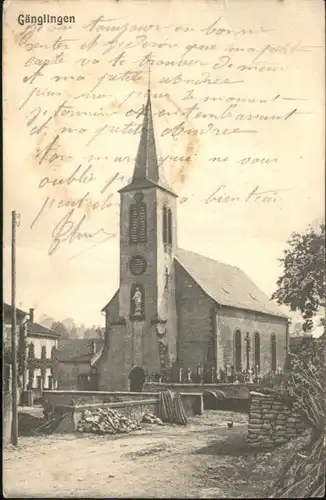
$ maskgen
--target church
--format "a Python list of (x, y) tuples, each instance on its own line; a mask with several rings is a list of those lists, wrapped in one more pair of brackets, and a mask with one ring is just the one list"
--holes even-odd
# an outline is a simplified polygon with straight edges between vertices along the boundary
[(167, 183), (162, 170), (158, 164), (152, 115), (150, 90), (148, 90), (138, 150), (133, 175), (131, 182), (120, 190), (120, 288), (102, 310), (106, 319), (106, 330), (104, 347), (97, 364), (99, 390), (130, 390), (133, 386), (133, 377), (143, 378), (155, 375), (165, 380), (179, 381), (175, 373), (198, 371), (198, 367), (210, 366), (211, 382), (216, 381), (227, 365), (232, 367), (234, 373), (239, 374), (245, 369), (254, 369), (261, 375), (283, 368), (288, 347), (288, 319), (250, 279), (245, 273), (237, 268), (177, 247), (177, 195)]

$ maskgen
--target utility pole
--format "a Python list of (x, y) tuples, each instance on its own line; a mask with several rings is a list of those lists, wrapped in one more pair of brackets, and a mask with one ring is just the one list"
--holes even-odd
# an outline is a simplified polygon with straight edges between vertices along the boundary
[(17, 343), (16, 298), (16, 236), (17, 216), (15, 210), (12, 213), (12, 234), (11, 257), (11, 290), (12, 296), (11, 300), (12, 306), (12, 329), (11, 333), (12, 367), (12, 425), (11, 440), (13, 445), (17, 447), (18, 441), (18, 419), (17, 396)]

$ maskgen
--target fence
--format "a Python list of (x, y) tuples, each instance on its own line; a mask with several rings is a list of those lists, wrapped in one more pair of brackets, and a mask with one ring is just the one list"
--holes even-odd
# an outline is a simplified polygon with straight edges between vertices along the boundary
[(165, 369), (162, 374), (155, 373), (153, 374), (146, 373), (146, 382), (177, 383), (195, 383), (214, 384), (219, 383), (223, 384), (228, 383), (252, 383), (257, 384), (263, 380), (267, 382), (274, 379), (276, 375), (282, 374), (281, 369), (276, 372), (271, 372), (261, 377), (258, 365), (257, 367), (252, 368), (236, 371), (234, 365), (225, 364), (224, 368), (217, 371), (215, 367), (210, 364), (197, 364), (195, 372), (186, 367), (178, 367), (174, 366), (169, 369)]

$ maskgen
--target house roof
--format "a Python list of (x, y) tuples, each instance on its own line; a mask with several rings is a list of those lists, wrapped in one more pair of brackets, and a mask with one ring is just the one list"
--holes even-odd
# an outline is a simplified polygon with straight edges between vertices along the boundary
[[(91, 358), (94, 356), (92, 348), (92, 344), (93, 340), (89, 339), (60, 339), (58, 343), (58, 362), (68, 361), (85, 362), (90, 362)], [(93, 339), (96, 343), (96, 351), (100, 349), (103, 346), (104, 342), (102, 339)]]
[[(12, 306), (6, 303), (4, 303), (3, 306), (3, 314), (6, 315), (12, 314)], [(18, 308), (16, 308), (16, 312), (17, 316), (19, 316), (23, 317), (28, 315), (28, 313)]]
[(29, 321), (27, 328), (27, 333), (28, 335), (37, 336), (49, 336), (58, 338), (61, 335), (37, 323), (30, 323)]
[(255, 284), (242, 270), (236, 267), (222, 263), (187, 250), (178, 249), (176, 259), (181, 265), (192, 277), (203, 290), (215, 301), (221, 305), (264, 313), (269, 315), (286, 318), (279, 308)]

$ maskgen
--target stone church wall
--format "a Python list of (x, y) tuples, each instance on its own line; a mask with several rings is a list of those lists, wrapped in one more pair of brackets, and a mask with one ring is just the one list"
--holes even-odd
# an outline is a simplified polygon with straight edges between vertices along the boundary
[(196, 363), (204, 363), (207, 355), (208, 345), (209, 339), (212, 334), (212, 323), (211, 316), (213, 301), (203, 291), (186, 271), (182, 267), (179, 263), (176, 263), (176, 301), (178, 313), (178, 327), (179, 335), (177, 352), (179, 360), (185, 368), (189, 368), (196, 373)]
[[(271, 334), (276, 334), (276, 363), (277, 367), (283, 368), (286, 356), (286, 319), (266, 315), (254, 312), (231, 308), (223, 307), (217, 310), (217, 353), (218, 367), (224, 368), (226, 363), (235, 366), (235, 357), (234, 334), (237, 329), (241, 330), (242, 362), (242, 368), (246, 368), (247, 359), (245, 338), (248, 331), (251, 342), (251, 348), (249, 357), (251, 368), (255, 366), (254, 336), (257, 331), (260, 336), (260, 374), (264, 375), (272, 370)], [(214, 303), (193, 279), (183, 268), (180, 264), (176, 263), (176, 279), (179, 341), (178, 346), (178, 359), (182, 362), (182, 366), (195, 371), (197, 363), (204, 363), (207, 353), (209, 340), (213, 333), (212, 310)]]
[(304, 431), (306, 427), (300, 414), (291, 408), (292, 407), (275, 394), (265, 394), (257, 392), (250, 392), (249, 420), (247, 440), (249, 446), (253, 448), (271, 449), (277, 446), (281, 445), (300, 434)]
[(129, 390), (128, 372), (125, 368), (125, 363), (126, 345), (127, 341), (126, 336), (126, 329), (125, 325), (113, 325), (107, 332), (107, 337), (106, 342), (103, 348), (103, 353), (98, 363), (97, 367), (99, 375), (99, 390), (103, 391), (114, 390)]
[(254, 333), (258, 332), (260, 336), (260, 375), (266, 374), (272, 370), (271, 341), (271, 336), (273, 332), (276, 336), (276, 361), (277, 367), (283, 368), (286, 356), (286, 319), (269, 316), (254, 312), (231, 308), (222, 307), (218, 313), (218, 326), (220, 330), (220, 350), (223, 354), (223, 366), (226, 363), (235, 364), (235, 359), (234, 336), (237, 329), (241, 330), (242, 360), (242, 367), (246, 368), (247, 359), (245, 338), (248, 331), (251, 342), (251, 348), (249, 357), (250, 361), (250, 367), (255, 366)]
[(109, 323), (109, 321), (113, 323), (119, 320), (119, 291), (117, 291), (115, 295), (113, 297), (106, 309), (106, 329), (108, 329)]

